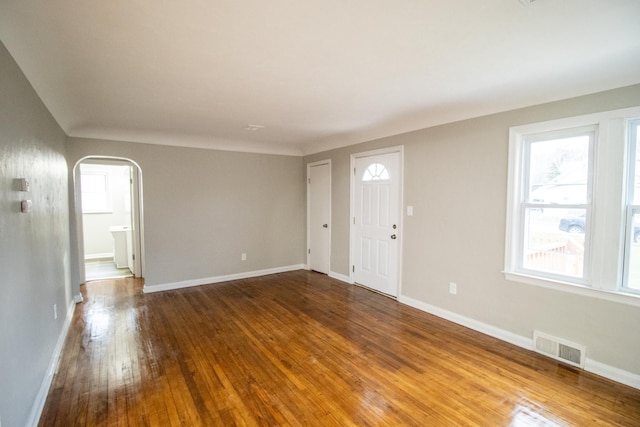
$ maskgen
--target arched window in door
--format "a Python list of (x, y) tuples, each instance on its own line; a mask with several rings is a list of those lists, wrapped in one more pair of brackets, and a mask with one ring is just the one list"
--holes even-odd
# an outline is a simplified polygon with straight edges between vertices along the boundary
[(382, 164), (378, 163), (374, 163), (369, 165), (363, 174), (362, 181), (386, 180), (390, 180), (389, 174), (387, 168)]

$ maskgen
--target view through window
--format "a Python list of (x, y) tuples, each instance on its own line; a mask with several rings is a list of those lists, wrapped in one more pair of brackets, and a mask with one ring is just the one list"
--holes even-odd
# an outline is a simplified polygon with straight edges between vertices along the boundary
[(538, 140), (527, 141), (528, 157), (528, 166), (526, 197), (524, 209), (524, 248), (521, 261), (524, 269), (536, 270), (555, 275), (578, 277), (584, 277), (585, 245), (588, 231), (589, 195), (589, 178), (590, 150), (593, 133), (589, 132), (583, 134)]

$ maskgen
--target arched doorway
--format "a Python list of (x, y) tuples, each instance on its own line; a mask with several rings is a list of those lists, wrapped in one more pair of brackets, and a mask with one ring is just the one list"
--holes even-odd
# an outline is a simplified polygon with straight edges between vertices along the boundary
[(142, 171), (138, 164), (131, 159), (105, 156), (87, 156), (77, 161), (73, 169), (74, 185), (76, 226), (79, 262), (78, 263), (81, 283), (85, 283), (89, 280), (130, 275), (137, 277), (144, 277), (144, 259), (142, 177)]

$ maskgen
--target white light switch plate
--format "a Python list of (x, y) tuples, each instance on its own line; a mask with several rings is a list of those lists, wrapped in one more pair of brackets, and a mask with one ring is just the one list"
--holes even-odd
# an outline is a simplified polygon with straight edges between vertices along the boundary
[(32, 201), (30, 200), (22, 200), (21, 203), (21, 212), (24, 213), (30, 213), (31, 211), (32, 205)]

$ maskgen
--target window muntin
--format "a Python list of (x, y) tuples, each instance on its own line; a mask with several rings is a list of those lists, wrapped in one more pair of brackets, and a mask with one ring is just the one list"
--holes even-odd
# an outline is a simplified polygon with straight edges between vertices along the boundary
[(564, 131), (524, 137), (524, 186), (520, 206), (521, 226), (518, 267), (521, 270), (545, 277), (563, 279), (570, 278), (574, 281), (584, 282), (586, 278), (585, 262), (587, 255), (585, 248), (589, 236), (588, 219), (590, 212), (589, 198), (590, 191), (590, 168), (594, 134), (593, 129), (565, 133)]

